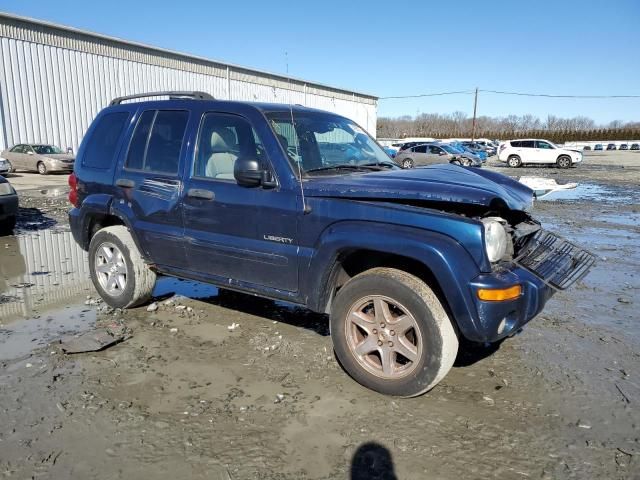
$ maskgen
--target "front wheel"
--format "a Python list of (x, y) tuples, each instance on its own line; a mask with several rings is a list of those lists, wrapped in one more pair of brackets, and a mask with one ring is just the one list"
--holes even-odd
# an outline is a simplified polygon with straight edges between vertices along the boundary
[(472, 162), (471, 160), (467, 158), (463, 158), (462, 163), (462, 165), (468, 167), (472, 166)]
[(407, 169), (414, 168), (414, 163), (412, 159), (408, 158), (407, 158), (402, 161), (402, 168)]
[(156, 280), (156, 274), (148, 268), (138, 250), (128, 229), (123, 226), (113, 226), (99, 230), (91, 240), (89, 250), (90, 274), (93, 284), (104, 301), (113, 308), (130, 308), (147, 301), (151, 296)]
[(458, 348), (458, 339), (448, 316), (434, 292), (420, 279), (403, 271), (389, 268), (374, 268), (352, 278), (338, 292), (333, 303), (330, 319), (332, 339), (337, 358), (348, 373), (363, 386), (384, 394), (406, 397), (417, 396), (431, 389), (448, 373), (454, 362)]
[(557, 160), (557, 165), (559, 168), (566, 169), (570, 167), (572, 162), (570, 157), (563, 155), (564, 156), (560, 156)]

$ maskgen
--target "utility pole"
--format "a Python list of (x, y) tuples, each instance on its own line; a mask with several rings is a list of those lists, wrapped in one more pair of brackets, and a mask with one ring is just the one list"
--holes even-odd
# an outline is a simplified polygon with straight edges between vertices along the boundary
[(474, 141), (475, 140), (476, 122), (477, 104), (478, 96), (478, 88), (476, 88), (475, 91), (474, 108), (473, 112), (472, 131), (472, 139), (470, 140)]

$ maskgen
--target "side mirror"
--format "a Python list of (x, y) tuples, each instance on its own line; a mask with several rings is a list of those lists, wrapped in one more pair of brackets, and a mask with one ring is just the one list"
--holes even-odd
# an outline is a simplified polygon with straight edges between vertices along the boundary
[(28, 153), (26, 154), (30, 155), (34, 155), (34, 152), (31, 150), (30, 150), (26, 152)]
[(73, 148), (71, 147), (67, 147), (67, 154), (73, 154)]
[(443, 151), (440, 151), (439, 154), (441, 156), (447, 155), (447, 153)]
[(235, 161), (234, 168), (234, 177), (239, 185), (249, 187), (259, 186), (261, 183), (263, 172), (258, 161), (256, 159), (240, 158)]

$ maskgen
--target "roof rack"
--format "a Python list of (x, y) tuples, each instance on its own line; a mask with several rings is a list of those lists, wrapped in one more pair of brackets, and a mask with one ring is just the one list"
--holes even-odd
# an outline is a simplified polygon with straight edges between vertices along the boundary
[(187, 98), (197, 100), (216, 100), (213, 96), (207, 93), (198, 91), (162, 91), (158, 92), (152, 92), (140, 94), (136, 94), (118, 97), (113, 99), (110, 103), (111, 106), (120, 104), (124, 101), (140, 98), (163, 96), (167, 96), (171, 99)]

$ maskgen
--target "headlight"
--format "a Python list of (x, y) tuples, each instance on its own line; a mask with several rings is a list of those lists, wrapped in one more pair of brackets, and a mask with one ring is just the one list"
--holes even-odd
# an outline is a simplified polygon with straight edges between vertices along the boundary
[(0, 183), (0, 196), (8, 195), (14, 193), (13, 187), (8, 183)]
[(485, 236), (485, 249), (490, 262), (495, 262), (501, 259), (506, 252), (507, 246), (507, 233), (502, 224), (498, 221), (497, 217), (489, 217), (482, 220)]

